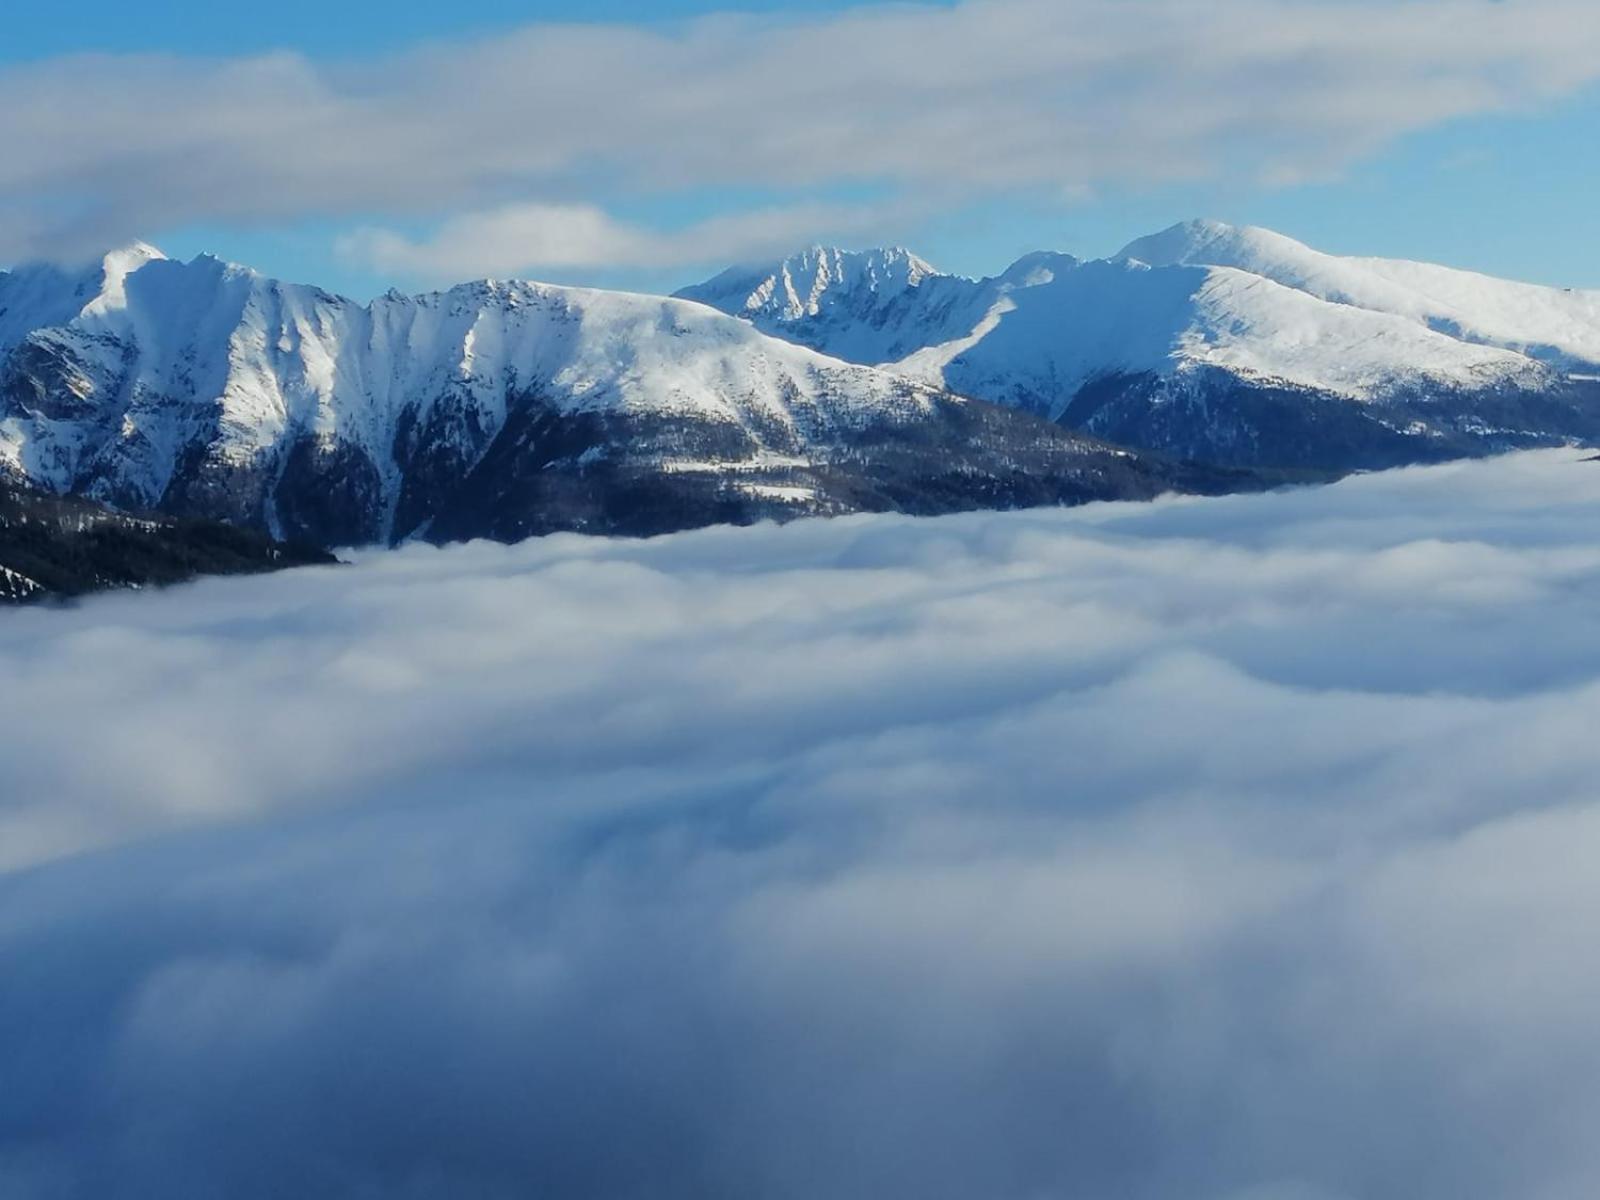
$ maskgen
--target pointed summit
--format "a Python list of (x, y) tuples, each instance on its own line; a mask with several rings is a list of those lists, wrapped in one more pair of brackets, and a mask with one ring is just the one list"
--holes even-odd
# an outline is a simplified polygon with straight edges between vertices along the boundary
[(853, 251), (817, 245), (770, 265), (730, 268), (707, 282), (680, 290), (674, 295), (739, 315), (789, 321), (818, 316), (840, 307), (856, 311), (920, 285), (923, 281), (940, 273), (930, 264), (902, 246)]
[(108, 273), (115, 271), (125, 275), (153, 261), (164, 261), (167, 257), (160, 249), (146, 242), (135, 241), (105, 253), (101, 261), (102, 268)]
[(164, 253), (152, 245), (140, 240), (106, 253), (101, 261), (98, 276), (98, 294), (81, 311), (88, 313), (122, 307), (126, 304), (126, 282), (128, 277), (152, 262), (167, 260)]
[(12, 347), (34, 330), (59, 325), (83, 315), (90, 315), (126, 305), (125, 283), (128, 277), (152, 262), (164, 259), (162, 252), (145, 242), (135, 242), (76, 263), (32, 262), (0, 274), (0, 353)]
[(851, 361), (877, 361), (900, 356), (921, 344), (917, 337), (907, 338), (906, 322), (914, 321), (918, 300), (954, 279), (902, 246), (855, 251), (815, 245), (776, 263), (730, 269), (703, 283), (680, 290), (675, 297), (701, 303), (746, 320), (763, 330)]

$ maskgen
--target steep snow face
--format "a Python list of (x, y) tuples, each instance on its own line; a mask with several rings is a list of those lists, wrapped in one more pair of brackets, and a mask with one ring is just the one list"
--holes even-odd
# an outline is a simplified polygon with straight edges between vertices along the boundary
[(464, 474), (505, 425), (510, 402), (531, 395), (552, 411), (646, 414), (779, 435), (786, 443), (863, 425), (888, 409), (927, 408), (934, 391), (764, 336), (745, 323), (685, 301), (521, 283), (479, 282), (416, 298), (390, 294), (367, 306), (209, 258), (179, 264), (136, 246), (78, 278), (44, 268), (0, 277), (0, 298), (10, 342), (0, 378), (0, 467), (55, 491), (81, 491), (117, 504), (154, 507), (196, 493), (237, 492), (231, 517), (279, 526), (271, 491), (307, 452), (319, 463), (342, 455), (355, 504), (378, 507), (389, 528), (408, 476), (422, 463), (432, 472)]
[(816, 246), (768, 267), (732, 268), (704, 284), (681, 291), (678, 297), (700, 301), (725, 311), (736, 308), (742, 315), (792, 320), (817, 315), (837, 307), (855, 307), (864, 294), (883, 304), (938, 273), (930, 264), (901, 247), (855, 252)]
[[(1446, 319), (1414, 297), (1462, 293), (1461, 273), (1392, 262), (1363, 268), (1349, 286), (1328, 281), (1348, 266), (1270, 234), (1197, 223), (1136, 244), (1118, 261), (1036, 253), (983, 281), (940, 274), (908, 252), (813, 251), (761, 272), (730, 272), (675, 299), (486, 280), (415, 298), (392, 293), (366, 305), (203, 256), (184, 264), (135, 245), (79, 272), (40, 267), (0, 274), (0, 473), (113, 504), (219, 518), (334, 545), (408, 536), (517, 536), (559, 528), (646, 530), (769, 515), (734, 495), (821, 512), (871, 507), (1053, 502), (1130, 493), (1166, 482), (1157, 466), (1135, 481), (1109, 469), (1106, 449), (1016, 415), (959, 403), (950, 393), (1006, 404), (1128, 445), (1240, 467), (1343, 469), (1600, 437), (1600, 391), (1579, 352), (1592, 295), (1551, 302), (1540, 319), (1553, 337), (1557, 308), (1570, 319), (1564, 343), (1500, 344), (1485, 334), (1522, 293), (1479, 288), (1493, 300)], [(664, 489), (665, 476), (698, 483)]]
[(66, 323), (92, 309), (106, 310), (124, 303), (126, 277), (149, 263), (164, 258), (158, 249), (143, 243), (136, 243), (106, 255), (102, 260), (77, 271), (46, 264), (27, 265), (0, 274), (0, 353), (5, 353), (35, 329)]
[(925, 273), (916, 285), (865, 305), (845, 289), (831, 305), (773, 306), (765, 289), (746, 296), (729, 275), (685, 293), (746, 318), (763, 330), (857, 362), (881, 364), (969, 395), (1060, 416), (1080, 389), (1097, 380), (1131, 373), (1177, 377), (1194, 370), (1225, 370), (1244, 382), (1307, 388), (1361, 402), (1440, 389), (1550, 388), (1558, 374), (1591, 371), (1600, 355), (1600, 296), (1502, 282), (1422, 264), (1333, 259), (1273, 233), (1201, 221), (1186, 223), (1134, 243), (1115, 259), (1086, 262), (1048, 251), (1027, 255), (998, 276), (978, 281)]
[(746, 320), (764, 332), (852, 362), (875, 364), (893, 361), (929, 344), (930, 337), (953, 338), (967, 332), (983, 311), (974, 305), (978, 286), (974, 281), (939, 273), (929, 263), (904, 249), (892, 248), (855, 252), (816, 247), (770, 266), (731, 269), (706, 282), (674, 293), (677, 298), (694, 301)]
[(62, 321), (59, 306), (18, 315), (17, 326), (33, 326), (12, 348), (0, 386), (0, 453), (33, 482), (57, 491), (84, 490), (119, 503), (155, 505), (165, 493), (182, 458), (199, 450), (221, 464), (248, 465), (292, 429), (340, 426), (340, 432), (373, 446), (379, 431), (338, 410), (336, 345), (360, 322), (361, 308), (313, 289), (284, 285), (206, 256), (185, 265), (134, 250), (109, 255), (90, 295), (74, 294), (75, 315)]
[[(902, 386), (883, 374), (831, 360), (810, 350), (766, 337), (746, 324), (689, 301), (521, 282), (462, 285), (439, 296), (379, 301), (373, 312), (382, 321), (401, 314), (415, 344), (420, 327), (429, 341), (439, 340), (438, 326), (423, 316), (434, 311), (447, 315), (443, 357), (452, 372), (498, 393), (534, 390), (562, 411), (612, 411), (693, 416), (740, 423), (767, 421), (795, 422), (800, 408), (816, 408), (832, 420), (856, 424)], [(413, 358), (426, 363), (441, 358), (437, 346)]]
[(1600, 368), (1600, 292), (1546, 287), (1503, 280), (1476, 273), (1418, 262), (1365, 257), (1339, 257), (1320, 252), (1280, 234), (1254, 227), (1236, 227), (1216, 221), (1190, 221), (1130, 244), (1118, 256), (1160, 266), (1176, 264), (1233, 267), (1332, 303), (1393, 315), (1456, 340), (1504, 348), (1571, 373), (1590, 374)]

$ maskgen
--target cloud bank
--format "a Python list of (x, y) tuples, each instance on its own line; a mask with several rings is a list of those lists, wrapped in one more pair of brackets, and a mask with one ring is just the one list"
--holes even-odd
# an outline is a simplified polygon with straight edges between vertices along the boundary
[[(361, 222), (435, 220), (474, 212), (480, 225), (508, 205), (550, 206), (552, 215), (603, 194), (638, 195), (733, 187), (786, 198), (867, 185), (903, 203), (938, 204), (1032, 188), (1058, 195), (1109, 184), (1147, 184), (1234, 174), (1275, 182), (1326, 176), (1408, 132), (1469, 115), (1516, 110), (1573, 92), (1600, 77), (1600, 9), (1583, 0), (970, 0), (956, 5), (892, 4), (800, 18), (718, 16), (673, 26), (537, 25), (490, 39), (432, 44), (387, 57), (333, 64), (286, 54), (236, 59), (87, 55), (13, 67), (0, 74), (0, 261), (101, 249), (107, 242), (197, 223), (271, 223), (310, 217)], [(554, 221), (551, 234), (508, 228), (496, 261), (548, 255), (550, 265), (574, 261)], [(680, 233), (665, 234), (642, 258), (675, 258)]]
[(380, 227), (364, 227), (337, 240), (336, 252), (348, 262), (398, 276), (446, 284), (468, 277), (514, 275), (552, 268), (595, 267), (665, 268), (716, 260), (743, 261), (783, 255), (818, 236), (849, 237), (887, 228), (888, 211), (813, 204), (713, 217), (683, 229), (667, 232), (617, 220), (593, 204), (523, 204), (453, 217), (427, 237), (418, 238)]
[(876, 516), (616, 543), (576, 537), (374, 555), (359, 564), (0, 617), (0, 1064), (0, 1197), (125, 1197), (1118, 1197), (1199, 1200), (1572, 1200), (1600, 1185), (1595, 853), (1600, 844), (1600, 465), (1544, 451), (1491, 462), (1394, 472), (1294, 494), (919, 520)]

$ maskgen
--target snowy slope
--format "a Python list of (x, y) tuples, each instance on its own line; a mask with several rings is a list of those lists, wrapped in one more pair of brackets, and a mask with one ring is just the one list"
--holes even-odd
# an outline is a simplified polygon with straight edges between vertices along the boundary
[(940, 273), (926, 261), (899, 247), (857, 252), (815, 246), (772, 265), (733, 268), (704, 283), (674, 293), (677, 298), (692, 300), (749, 321), (761, 330), (852, 362), (875, 364), (893, 361), (929, 344), (930, 337), (955, 338), (965, 333), (982, 317), (985, 306), (969, 281)]
[(1510, 283), (1424, 264), (1332, 258), (1270, 232), (1192, 221), (1134, 243), (1113, 260), (1082, 261), (1050, 252), (1029, 255), (998, 276), (975, 280), (921, 272), (914, 285), (892, 289), (865, 287), (861, 272), (833, 274), (799, 306), (765, 304), (766, 284), (742, 298), (744, 283), (793, 275), (790, 265), (680, 292), (742, 316), (764, 331), (859, 362), (880, 364), (921, 381), (1160, 451), (1226, 461), (1306, 465), (1367, 466), (1600, 436), (1600, 404), (1588, 379), (1600, 354), (1600, 296)]
[(1328, 255), (1267, 229), (1231, 226), (1217, 221), (1190, 221), (1130, 244), (1118, 256), (1160, 266), (1177, 264), (1233, 267), (1329, 302), (1392, 315), (1457, 340), (1505, 348), (1566, 370), (1593, 373), (1600, 368), (1600, 292), (1555, 288), (1502, 280), (1476, 273), (1418, 262)]
[(141, 242), (106, 255), (102, 261), (73, 270), (47, 264), (36, 264), (0, 274), (0, 354), (10, 350), (35, 329), (65, 324), (76, 318), (121, 303), (126, 277), (150, 262), (164, 258), (159, 250)]
[(1336, 306), (1260, 276), (1231, 268), (1153, 267), (1131, 261), (1085, 263), (1039, 284), (1007, 290), (968, 337), (930, 347), (906, 358), (895, 369), (968, 395), (1025, 406), (1058, 419), (1081, 388), (1099, 378), (1119, 374), (1171, 374), (1206, 367), (1223, 369), (1245, 380), (1297, 386), (1365, 401), (1395, 392), (1431, 387), (1539, 386), (1546, 378), (1543, 367), (1510, 350), (1467, 344), (1390, 314)]
[(901, 247), (855, 252), (815, 246), (770, 267), (734, 267), (696, 288), (688, 289), (678, 295), (720, 308), (736, 307), (744, 316), (762, 315), (784, 319), (819, 315), (864, 294), (886, 303), (939, 274), (932, 265)]
[(204, 256), (183, 264), (137, 244), (79, 271), (36, 266), (0, 274), (0, 474), (118, 506), (216, 518), (331, 545), (410, 537), (516, 536), (562, 528), (648, 532), (718, 521), (883, 508), (939, 511), (1245, 485), (1106, 447), (1092, 437), (1226, 467), (1332, 471), (1600, 438), (1600, 387), (1589, 376), (1595, 296), (1526, 287), (1416, 264), (1332, 259), (1266, 232), (1193, 222), (1137, 243), (1115, 261), (1036, 253), (983, 281), (945, 275), (902, 249), (852, 254), (818, 248), (768, 267), (731, 271), (674, 299), (487, 280), (417, 297), (391, 293), (366, 305)]
[[(458, 536), (545, 529), (554, 519), (523, 512), (507, 524), (502, 509), (544, 507), (575, 527), (653, 528), (636, 509), (666, 506), (688, 522), (878, 506), (978, 503), (983, 496), (1030, 500), (1041, 481), (1019, 488), (1013, 454), (1031, 455), (1051, 484), (1041, 498), (1100, 494), (1074, 470), (1112, 452), (1030, 425), (961, 413), (941, 386), (842, 361), (770, 336), (709, 307), (683, 300), (488, 280), (414, 298), (391, 292), (368, 306), (203, 256), (185, 264), (135, 246), (80, 274), (36, 267), (0, 275), (0, 318), (9, 343), (0, 346), (0, 471), (59, 493), (79, 493), (119, 506), (217, 517), (330, 544), (390, 539), (443, 528)], [(888, 287), (916, 288), (927, 269), (902, 257), (864, 268), (818, 261), (807, 296), (841, 273)], [(931, 499), (928, 478), (961, 475)], [(896, 483), (885, 492), (884, 464), (893, 459)], [(1129, 495), (1161, 489), (1142, 479)], [(583, 476), (561, 492), (552, 480)], [(990, 444), (972, 442), (982, 424)]]
[[(1060, 415), (1083, 384), (1113, 373), (1173, 372), (1204, 366), (1363, 400), (1422, 387), (1540, 386), (1557, 337), (1578, 366), (1587, 344), (1600, 356), (1600, 297), (1500, 282), (1420, 264), (1347, 262), (1311, 251), (1277, 234), (1193, 221), (1134, 243), (1114, 260), (1083, 261), (1050, 252), (1029, 255), (998, 276), (977, 281), (937, 274), (905, 251), (813, 251), (762, 272), (729, 273), (678, 294), (744, 317), (759, 328), (852, 361), (883, 364), (964, 393)], [(1426, 316), (1421, 295), (1396, 280), (1425, 280), (1457, 298), (1455, 307)], [(876, 264), (911, 260), (921, 268), (910, 278), (885, 285)], [(803, 303), (776, 302), (781, 282), (799, 277), (808, 284)], [(1490, 327), (1509, 331), (1516, 314), (1527, 337), (1487, 336)], [(855, 265), (832, 272), (809, 269), (818, 262)]]
[[(403, 433), (448, 408), (450, 431), (470, 460), (505, 421), (507, 396), (535, 388), (560, 410), (610, 409), (682, 415), (745, 427), (850, 425), (888, 404), (926, 404), (928, 396), (885, 376), (764, 337), (746, 325), (680, 301), (516, 283), (483, 282), (417, 298), (391, 294), (366, 307), (306, 286), (285, 284), (209, 257), (185, 264), (149, 257), (130, 272), (128, 254), (117, 254), (90, 278), (90, 293), (38, 271), (0, 278), (0, 289), (16, 351), (10, 374), (12, 411), (0, 421), (0, 456), (26, 477), (58, 491), (84, 490), (124, 504), (154, 506), (167, 493), (184, 458), (200, 443), (209, 460), (240, 467), (271, 459), (303, 436), (353, 447), (382, 467), (383, 500), (392, 511), (404, 468), (390, 452)], [(24, 383), (65, 385), (29, 403)]]

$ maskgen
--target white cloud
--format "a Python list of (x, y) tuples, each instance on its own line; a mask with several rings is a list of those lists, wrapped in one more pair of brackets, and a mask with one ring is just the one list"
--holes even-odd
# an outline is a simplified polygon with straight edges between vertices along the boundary
[(1325, 176), (1412, 130), (1470, 114), (1522, 110), (1600, 78), (1600, 10), (1587, 0), (970, 0), (953, 6), (898, 4), (797, 18), (718, 17), (671, 27), (537, 25), (491, 39), (438, 44), (375, 60), (323, 65), (285, 54), (247, 60), (90, 55), (11, 67), (0, 74), (0, 258), (69, 251), (196, 221), (271, 222), (304, 217), (434, 219), (513, 204), (570, 205), (601, 190), (641, 193), (733, 185), (779, 195), (862, 182), (927, 205), (1021, 188), (1051, 192), (1237, 173), (1265, 180)]
[(1394, 473), (1289, 494), (939, 518), (864, 517), (626, 542), (576, 538), (373, 554), (360, 564), (0, 616), (0, 982), (0, 1196), (159, 1197), (869, 1196), (1399, 1200), (1592, 1195), (1599, 1180), (1600, 1036), (1593, 1019), (1600, 759), (1600, 467), (1567, 451)]
[(429, 237), (418, 239), (381, 227), (363, 228), (338, 240), (337, 251), (346, 260), (398, 276), (448, 283), (469, 277), (514, 275), (554, 268), (597, 267), (660, 268), (719, 261), (739, 261), (783, 254), (826, 233), (851, 235), (883, 227), (884, 217), (876, 212), (817, 205), (757, 211), (713, 218), (679, 230), (654, 230), (616, 220), (594, 205), (513, 204), (451, 218)]

